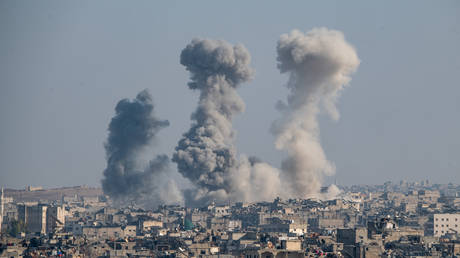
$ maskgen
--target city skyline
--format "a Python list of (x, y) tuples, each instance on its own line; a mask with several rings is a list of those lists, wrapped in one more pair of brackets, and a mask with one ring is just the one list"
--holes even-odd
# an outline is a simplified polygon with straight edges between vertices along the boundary
[(149, 208), (138, 206), (136, 202), (118, 206), (116, 201), (103, 194), (101, 189), (76, 187), (46, 190), (32, 187), (24, 190), (6, 190), (0, 199), (2, 226), (0, 233), (0, 255), (11, 257), (43, 255), (49, 257), (124, 257), (128, 256), (151, 257), (214, 257), (218, 255), (228, 257), (267, 257), (272, 258), (281, 256), (294, 258), (313, 257), (413, 257), (448, 257), (460, 255), (459, 229), (460, 225), (460, 184), (432, 185), (426, 182), (418, 183), (403, 182), (396, 184), (386, 182), (382, 185), (345, 188), (340, 194), (331, 199), (276, 199), (259, 202), (229, 202), (224, 204), (210, 203), (197, 207), (178, 205), (161, 205)]

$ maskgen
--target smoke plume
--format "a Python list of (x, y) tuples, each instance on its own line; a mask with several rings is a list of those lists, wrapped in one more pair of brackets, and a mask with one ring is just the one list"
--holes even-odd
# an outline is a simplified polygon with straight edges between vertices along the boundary
[(341, 32), (324, 28), (316, 28), (306, 34), (296, 30), (288, 34), (282, 34), (277, 44), (278, 67), (281, 72), (289, 75), (287, 86), (290, 92), (287, 99), (287, 103), (282, 103), (278, 106), (284, 117), (275, 122), (272, 129), (276, 137), (275, 145), (279, 149), (287, 151), (288, 156), (282, 163), (281, 167), (294, 196), (303, 198), (317, 197), (324, 177), (335, 173), (335, 166), (327, 160), (319, 139), (320, 132), (317, 117), (322, 108), (336, 121), (340, 116), (336, 107), (336, 101), (344, 86), (348, 84), (351, 79), (349, 75), (356, 70), (360, 63), (355, 50), (350, 44), (346, 42)]
[[(169, 125), (168, 120), (160, 120), (154, 116), (154, 107), (151, 96), (146, 89), (138, 94), (134, 100), (123, 99), (117, 103), (115, 110), (116, 114), (111, 120), (108, 129), (109, 133), (107, 141), (105, 145), (107, 164), (102, 182), (103, 191), (117, 202), (121, 203), (134, 201), (151, 206), (163, 202), (158, 199), (157, 184), (154, 183), (160, 178), (164, 177), (168, 167), (169, 159), (166, 155), (159, 155), (149, 162), (148, 166), (144, 168), (139, 164), (138, 155), (143, 150), (152, 142), (158, 132)], [(173, 201), (180, 200), (180, 196), (169, 199)]]
[[(244, 103), (235, 90), (239, 85), (251, 79), (254, 70), (249, 66), (250, 56), (247, 50), (241, 45), (232, 45), (224, 41), (203, 39), (194, 39), (181, 53), (180, 61), (190, 73), (191, 80), (188, 84), (189, 88), (200, 92), (198, 107), (192, 115), (192, 125), (189, 131), (184, 134), (175, 150), (173, 161), (177, 163), (178, 171), (195, 185), (196, 189), (189, 191), (185, 196), (189, 196), (188, 205), (199, 205), (212, 201), (223, 202), (228, 200), (252, 198), (248, 190), (241, 187), (242, 181), (246, 179), (239, 177), (245, 174), (247, 178), (252, 172), (253, 167), (248, 159), (243, 156), (239, 161), (234, 143), (235, 132), (232, 127), (232, 120), (234, 116), (244, 111), (245, 107)], [(261, 175), (251, 175), (257, 177)]]

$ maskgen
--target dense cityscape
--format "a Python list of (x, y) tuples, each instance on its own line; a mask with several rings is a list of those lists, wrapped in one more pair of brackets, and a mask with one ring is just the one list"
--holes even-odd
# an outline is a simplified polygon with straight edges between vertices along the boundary
[(306, 199), (275, 199), (271, 202), (211, 204), (204, 207), (190, 208), (177, 205), (161, 205), (154, 209), (143, 209), (134, 204), (117, 207), (99, 188), (79, 187), (48, 189), (30, 186), (23, 190), (4, 189), (1, 200), (2, 212), (0, 257), (237, 257), (256, 258), (289, 257), (452, 257), (460, 255), (460, 186), (453, 184), (431, 184), (427, 181), (417, 182), (402, 182), (397, 183), (387, 182), (382, 185), (362, 185), (342, 187), (339, 196), (330, 200)]

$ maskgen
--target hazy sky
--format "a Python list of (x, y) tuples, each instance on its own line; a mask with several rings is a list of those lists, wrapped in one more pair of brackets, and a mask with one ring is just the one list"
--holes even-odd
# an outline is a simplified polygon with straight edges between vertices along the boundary
[(190, 116), (198, 100), (198, 93), (188, 89), (189, 74), (179, 62), (180, 51), (195, 37), (219, 39), (244, 44), (252, 55), (252, 65), (256, 71), (254, 80), (241, 86), (239, 92), (246, 104), (246, 112), (235, 119), (239, 153), (257, 156), (278, 168), (284, 155), (275, 149), (269, 127), (280, 115), (274, 106), (278, 100), (285, 100), (289, 91), (284, 87), (288, 76), (281, 75), (276, 67), (276, 43), (280, 35), (295, 29), (307, 31), (315, 27), (325, 27), (342, 31), (348, 41), (356, 48), (361, 64), (339, 101), (340, 121), (334, 122), (325, 115), (321, 117), (321, 140), (328, 158), (337, 168), (336, 176), (328, 179), (346, 185), (358, 183), (377, 184), (387, 180), (428, 180), (441, 183), (460, 183), (460, 49), (460, 1), (289, 1), (196, 1), (4, 1), (0, 3), (0, 186), (20, 188), (26, 185), (57, 186), (86, 185), (99, 186), (106, 163), (103, 144), (106, 139), (108, 124), (114, 113), (114, 106), (121, 98), (134, 98), (140, 90), (148, 88), (153, 96), (158, 118), (169, 120), (171, 125), (159, 133), (158, 146), (145, 152), (145, 160), (159, 153), (171, 154), (181, 136), (190, 126)]

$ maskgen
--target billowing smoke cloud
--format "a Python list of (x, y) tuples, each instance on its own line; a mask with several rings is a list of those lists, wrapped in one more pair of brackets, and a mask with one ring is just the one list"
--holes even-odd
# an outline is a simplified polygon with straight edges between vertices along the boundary
[(282, 187), (282, 183), (280, 180), (280, 174), (279, 170), (253, 157), (248, 158), (242, 154), (237, 167), (231, 170), (231, 177), (230, 183), (232, 187), (232, 200), (249, 202), (264, 201), (272, 201), (277, 197), (288, 197), (287, 193)]
[(329, 200), (337, 199), (337, 198), (342, 192), (334, 183), (327, 188), (326, 194), (325, 192), (322, 196), (321, 195), (322, 199)]
[(151, 96), (146, 89), (138, 94), (134, 100), (124, 99), (118, 102), (115, 109), (116, 113), (110, 122), (108, 130), (109, 134), (105, 146), (107, 163), (107, 167), (104, 172), (104, 177), (102, 181), (103, 191), (117, 202), (121, 203), (134, 201), (142, 205), (153, 206), (160, 203), (181, 201), (179, 195), (171, 196), (167, 199), (158, 199), (157, 182), (166, 175), (163, 174), (168, 170), (169, 158), (165, 155), (159, 155), (149, 162), (148, 166), (144, 169), (139, 162), (138, 157), (141, 151), (150, 144), (158, 132), (169, 125), (168, 120), (160, 120), (154, 116), (154, 107)]
[(324, 28), (317, 28), (305, 34), (296, 30), (288, 34), (282, 34), (277, 44), (278, 67), (282, 73), (289, 73), (289, 79), (287, 86), (290, 91), (287, 102), (278, 105), (284, 117), (275, 122), (272, 129), (277, 138), (275, 144), (278, 149), (287, 150), (288, 156), (282, 163), (281, 167), (290, 187), (293, 196), (304, 198), (317, 197), (322, 183), (323, 177), (335, 173), (335, 167), (326, 157), (319, 140), (319, 129), (317, 116), (322, 107), (335, 121), (340, 117), (335, 104), (341, 90), (351, 81), (350, 74), (356, 70), (360, 63), (355, 50), (350, 44), (346, 42), (341, 32)]
[(195, 39), (182, 51), (180, 61), (191, 74), (191, 80), (188, 84), (189, 88), (200, 92), (200, 96), (198, 106), (191, 118), (193, 122), (190, 129), (179, 142), (172, 160), (177, 163), (178, 171), (195, 185), (196, 189), (185, 195), (191, 198), (186, 202), (190, 205), (197, 205), (213, 201), (221, 202), (232, 199), (253, 198), (251, 193), (241, 186), (245, 179), (239, 176), (254, 177), (260, 179), (263, 175), (251, 175), (253, 168), (250, 161), (243, 156), (240, 162), (237, 158), (237, 152), (233, 144), (235, 135), (232, 125), (232, 120), (234, 116), (244, 111), (245, 107), (244, 103), (235, 90), (240, 84), (250, 80), (254, 72), (249, 65), (250, 61), (250, 56), (247, 50), (241, 45), (233, 45), (219, 40)]

